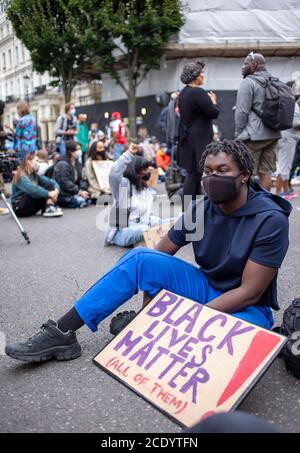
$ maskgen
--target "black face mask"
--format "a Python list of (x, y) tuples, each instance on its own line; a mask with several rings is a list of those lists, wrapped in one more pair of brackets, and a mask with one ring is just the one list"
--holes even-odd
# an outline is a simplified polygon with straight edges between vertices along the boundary
[(212, 203), (219, 204), (223, 203), (233, 198), (239, 191), (239, 187), (237, 187), (236, 180), (243, 173), (240, 173), (236, 176), (225, 176), (213, 175), (207, 176), (202, 179), (203, 183), (204, 189), (209, 199)]
[(149, 181), (151, 177), (151, 172), (149, 172), (145, 174), (142, 176), (142, 178), (144, 181)]
[(97, 156), (101, 157), (105, 157), (105, 151), (98, 151), (96, 152)]

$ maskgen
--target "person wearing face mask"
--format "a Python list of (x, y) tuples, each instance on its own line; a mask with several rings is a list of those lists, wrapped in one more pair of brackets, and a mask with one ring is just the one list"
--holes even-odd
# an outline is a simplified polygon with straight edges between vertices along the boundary
[(100, 189), (98, 181), (93, 166), (93, 161), (100, 161), (107, 160), (107, 153), (104, 142), (100, 140), (93, 143), (91, 147), (89, 152), (89, 156), (85, 164), (85, 168), (86, 176), (88, 183), (88, 191), (91, 197), (92, 203), (95, 204), (97, 203), (97, 200), (101, 194), (106, 193), (111, 193), (109, 192), (105, 192)]
[[(56, 321), (50, 320), (44, 324), (38, 334), (28, 340), (6, 346), (6, 354), (15, 359), (26, 361), (48, 360), (54, 358), (61, 360), (75, 359), (81, 355), (81, 348), (76, 337), (76, 331), (86, 324), (92, 332), (96, 332), (101, 322), (140, 290), (145, 292), (144, 305), (163, 288), (194, 301), (266, 329), (271, 329), (273, 324), (272, 309), (279, 310), (276, 285), (277, 275), (288, 249), (288, 218), (292, 207), (288, 201), (265, 190), (257, 184), (250, 184), (254, 163), (250, 152), (241, 141), (225, 140), (208, 145), (201, 158), (200, 167), (203, 172), (203, 183), (208, 197), (193, 202), (183, 215), (160, 241), (155, 250), (139, 247), (122, 256), (117, 263), (77, 300), (73, 308)], [(181, 248), (192, 242), (196, 265), (173, 256)], [(133, 318), (129, 311), (128, 316), (122, 320), (112, 333), (118, 333)], [(204, 230), (197, 231), (203, 220)]]
[(12, 181), (12, 206), (15, 212), (18, 217), (26, 217), (34, 215), (41, 210), (44, 217), (59, 217), (63, 215), (62, 210), (56, 206), (58, 197), (60, 190), (58, 183), (54, 180), (38, 174), (39, 166), (39, 161), (38, 156), (34, 153), (25, 155)]
[(82, 174), (82, 166), (78, 160), (79, 154), (77, 147), (77, 143), (73, 141), (66, 141), (66, 157), (60, 157), (59, 161), (55, 165), (53, 171), (53, 177), (58, 183), (61, 190), (58, 199), (58, 204), (63, 207), (70, 208), (83, 208), (90, 204), (90, 196), (88, 192), (81, 187), (83, 187)]
[[(129, 247), (143, 240), (143, 232), (155, 225), (161, 224), (161, 219), (153, 215), (152, 211), (153, 201), (153, 194), (147, 183), (151, 176), (151, 163), (143, 157), (136, 155), (139, 151), (139, 146), (135, 144), (131, 144), (128, 150), (122, 154), (112, 167), (109, 177), (110, 186), (112, 191), (114, 202), (112, 209), (113, 213), (115, 208), (122, 210), (124, 204), (124, 212), (126, 209), (126, 219), (124, 219), (124, 225), (117, 224), (113, 218), (105, 237), (105, 245), (110, 245), (112, 244), (123, 247)], [(127, 207), (129, 211), (127, 220)]]
[(73, 103), (69, 103), (65, 105), (65, 114), (58, 117), (55, 128), (56, 143), (57, 147), (57, 152), (59, 152), (62, 157), (66, 156), (66, 143), (69, 141), (75, 141), (79, 131), (78, 128), (78, 124), (76, 116), (76, 111), (75, 107)]
[(183, 194), (190, 196), (195, 199), (197, 195), (201, 194), (201, 172), (199, 166), (199, 162), (202, 154), (207, 144), (213, 140), (213, 131), (212, 120), (217, 118), (219, 114), (219, 109), (216, 96), (212, 91), (208, 93), (201, 87), (204, 83), (204, 63), (200, 61), (187, 63), (184, 67), (181, 76), (181, 82), (187, 86), (180, 92), (178, 105), (180, 114), (179, 139), (177, 150), (177, 164), (186, 170), (187, 174), (184, 181)]

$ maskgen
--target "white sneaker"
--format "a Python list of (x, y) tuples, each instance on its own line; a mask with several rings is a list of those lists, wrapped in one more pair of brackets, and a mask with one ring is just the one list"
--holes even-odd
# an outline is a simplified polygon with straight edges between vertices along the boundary
[(300, 185), (300, 176), (297, 176), (295, 177), (291, 180), (291, 185)]
[(46, 209), (44, 213), (43, 214), (44, 217), (61, 217), (63, 215), (63, 211), (59, 208), (52, 205), (49, 205)]

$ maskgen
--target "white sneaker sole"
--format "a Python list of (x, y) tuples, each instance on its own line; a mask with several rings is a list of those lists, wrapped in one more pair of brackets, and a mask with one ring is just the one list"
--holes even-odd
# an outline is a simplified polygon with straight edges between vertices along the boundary
[(59, 217), (63, 216), (63, 212), (59, 212), (57, 213), (45, 213), (44, 212), (43, 217)]

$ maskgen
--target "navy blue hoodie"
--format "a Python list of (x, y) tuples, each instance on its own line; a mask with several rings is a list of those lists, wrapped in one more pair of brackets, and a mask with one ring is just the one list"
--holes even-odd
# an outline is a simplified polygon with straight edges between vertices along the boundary
[[(240, 286), (244, 269), (248, 259), (262, 265), (278, 269), (281, 265), (286, 254), (289, 242), (288, 235), (288, 217), (292, 208), (291, 204), (285, 200), (263, 189), (257, 184), (249, 188), (247, 203), (236, 211), (229, 215), (224, 215), (218, 207), (205, 198), (204, 203), (204, 234), (201, 240), (192, 241), (196, 261), (206, 276), (210, 285), (222, 292), (226, 292)], [(202, 201), (194, 202), (178, 222), (183, 222), (183, 227), (180, 231), (173, 227), (168, 234), (170, 241), (179, 246), (183, 246), (189, 243), (186, 239), (186, 235), (192, 232), (186, 230), (184, 226), (196, 221), (196, 206)], [(256, 305), (271, 306), (275, 311), (279, 309), (277, 298), (276, 275)], [(177, 227), (182, 223), (177, 223)]]

